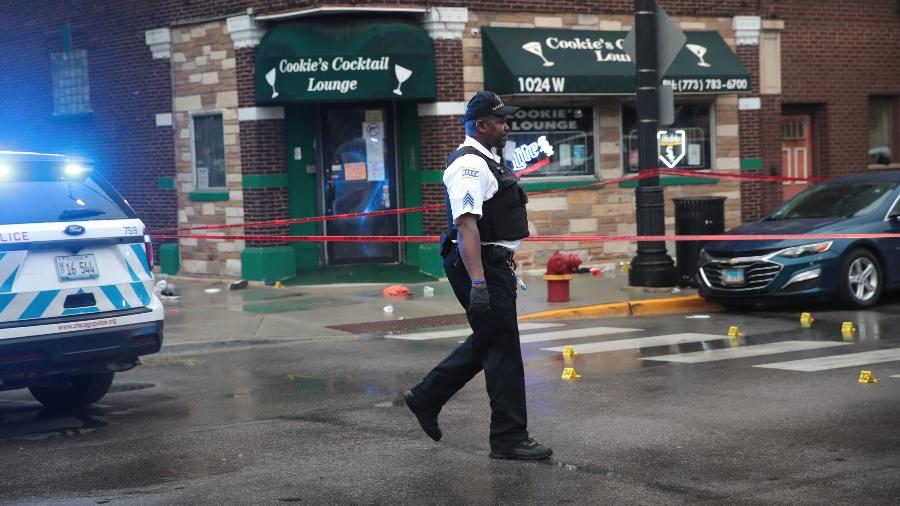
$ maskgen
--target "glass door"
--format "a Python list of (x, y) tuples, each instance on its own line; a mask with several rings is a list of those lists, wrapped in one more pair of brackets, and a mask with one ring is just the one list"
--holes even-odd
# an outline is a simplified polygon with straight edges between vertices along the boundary
[[(395, 142), (393, 116), (390, 104), (329, 104), (322, 107), (322, 136), (323, 198), (325, 215), (378, 211), (397, 208), (397, 166), (394, 146)], [(399, 247), (398, 243), (328, 242), (326, 248), (327, 263), (331, 265), (361, 263), (395, 263), (399, 261)], [(324, 222), (326, 236), (399, 235), (399, 217), (395, 215), (328, 221)]]

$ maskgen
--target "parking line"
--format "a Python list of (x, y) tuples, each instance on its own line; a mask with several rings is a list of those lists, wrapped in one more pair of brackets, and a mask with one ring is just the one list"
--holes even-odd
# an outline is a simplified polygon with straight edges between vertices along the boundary
[(644, 329), (630, 328), (604, 327), (592, 327), (590, 328), (582, 328), (531, 334), (520, 335), (520, 343), (530, 343), (587, 337), (597, 337), (605, 335), (642, 331)]
[(900, 361), (900, 349), (885, 349), (881, 350), (840, 355), (836, 355), (816, 358), (783, 362), (755, 365), (754, 367), (805, 372), (811, 372), (894, 361)]
[(652, 357), (644, 357), (640, 360), (646, 360), (684, 363), (701, 363), (758, 356), (839, 346), (849, 345), (851, 343), (816, 341), (785, 341), (780, 342), (752, 345), (734, 348), (726, 348)]
[[(720, 335), (692, 333), (680, 333), (675, 334), (637, 338), (573, 345), (574, 350), (578, 353), (587, 354), (637, 349), (641, 348), (717, 340), (727, 340), (727, 337)], [(544, 351), (559, 352), (563, 352), (563, 347), (555, 347), (551, 348), (543, 348)]]
[[(409, 340), (416, 341), (438, 339), (465, 337), (471, 334), (471, 329), (467, 327), (462, 327), (464, 328), (416, 333), (389, 335), (385, 335), (385, 338), (390, 339)], [(550, 323), (520, 323), (518, 327), (520, 331), (534, 330), (559, 327), (566, 324)]]

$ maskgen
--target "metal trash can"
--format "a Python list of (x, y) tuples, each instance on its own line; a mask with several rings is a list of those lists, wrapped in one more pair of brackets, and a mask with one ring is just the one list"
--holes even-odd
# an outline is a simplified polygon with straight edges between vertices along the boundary
[[(725, 224), (724, 208), (725, 197), (687, 197), (673, 199), (675, 206), (675, 235), (710, 235), (723, 233)], [(697, 287), (695, 276), (699, 266), (699, 252), (707, 242), (695, 241), (677, 241), (676, 246), (676, 261), (679, 274), (679, 286)]]

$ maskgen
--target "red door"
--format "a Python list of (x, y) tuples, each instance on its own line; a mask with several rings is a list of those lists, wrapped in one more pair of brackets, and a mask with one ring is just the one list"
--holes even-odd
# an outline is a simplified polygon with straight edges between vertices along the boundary
[[(782, 130), (782, 159), (783, 175), (787, 177), (802, 178), (812, 177), (813, 172), (812, 161), (811, 115), (792, 115), (783, 117)], [(788, 200), (806, 188), (809, 184), (803, 181), (783, 182), (783, 199)]]

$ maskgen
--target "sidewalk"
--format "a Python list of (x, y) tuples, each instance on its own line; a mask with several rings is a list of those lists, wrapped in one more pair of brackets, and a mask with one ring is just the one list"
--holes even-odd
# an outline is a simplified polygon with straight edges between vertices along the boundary
[[(168, 278), (180, 296), (178, 301), (166, 300), (165, 342), (167, 347), (203, 346), (222, 342), (256, 344), (286, 340), (406, 332), (450, 325), (466, 325), (464, 313), (446, 280), (406, 285), (411, 291), (409, 298), (384, 297), (382, 291), (388, 284), (359, 284), (270, 287), (255, 282), (243, 290), (229, 290), (227, 281), (175, 276)], [(696, 298), (696, 289), (639, 289), (627, 287), (627, 273), (620, 270), (595, 277), (590, 274), (576, 274), (570, 285), (571, 300), (562, 304), (546, 302), (547, 286), (541, 275), (527, 275), (523, 278), (529, 289), (518, 294), (518, 311), (521, 319), (636, 315), (709, 310), (713, 307)], [(432, 298), (424, 295), (426, 285), (435, 289)], [(651, 306), (653, 311), (639, 310)]]

